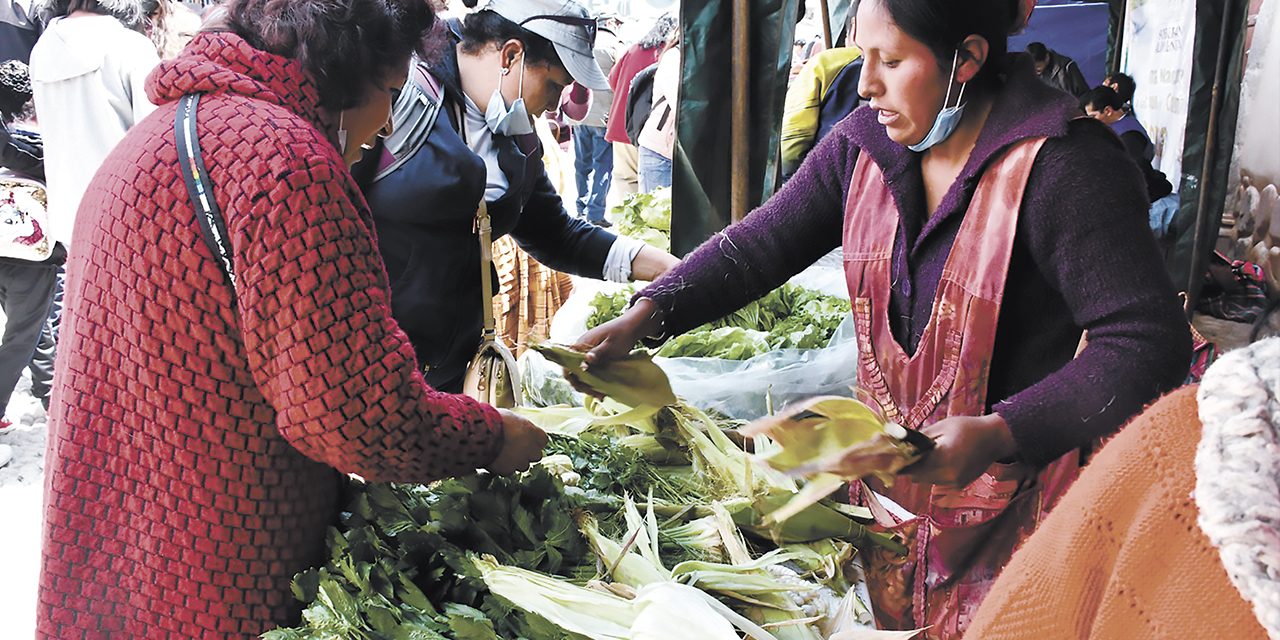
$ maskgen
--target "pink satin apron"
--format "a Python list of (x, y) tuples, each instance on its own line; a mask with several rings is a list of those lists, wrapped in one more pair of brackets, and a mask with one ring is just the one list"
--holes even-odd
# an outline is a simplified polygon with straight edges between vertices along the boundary
[[(888, 318), (893, 248), (898, 222), (898, 210), (878, 166), (863, 152), (857, 160), (846, 206), (843, 246), (845, 271), (855, 317), (859, 350), (858, 375), (860, 388), (878, 402), (888, 419), (916, 429), (951, 416), (984, 415), (989, 369), (1020, 206), (1030, 169), (1044, 139), (1035, 137), (1016, 144), (983, 173), (945, 265), (930, 318), (915, 355), (908, 356), (893, 337)], [(1077, 456), (1072, 452), (1037, 475), (1021, 464), (993, 464), (980, 478), (962, 490), (916, 484), (901, 476), (890, 490), (874, 483), (874, 488), (917, 516), (902, 521), (879, 509), (881, 529), (897, 534), (910, 550), (905, 558), (884, 550), (873, 550), (863, 561), (878, 623), (885, 629), (930, 628), (925, 635), (932, 640), (957, 640), (1016, 545), (1030, 533), (1044, 512), (1077, 474)], [(856, 483), (850, 493), (861, 505), (876, 500)]]

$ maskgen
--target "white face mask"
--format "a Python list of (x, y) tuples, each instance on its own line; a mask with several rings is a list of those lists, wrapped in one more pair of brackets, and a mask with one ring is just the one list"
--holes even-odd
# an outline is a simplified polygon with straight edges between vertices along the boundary
[[(519, 97), (513, 103), (509, 110), (506, 106), (505, 101), (501, 93), (501, 76), (499, 86), (494, 92), (487, 106), (485, 114), (486, 125), (493, 134), (508, 136), (516, 136), (534, 133), (534, 126), (525, 106), (522, 96), (524, 64), (522, 55), (519, 83)], [(507, 75), (509, 68), (503, 70), (501, 75)]]
[(952, 107), (946, 107), (950, 95), (951, 81), (955, 76), (958, 62), (958, 48), (953, 59), (953, 68), (949, 78), (947, 94), (944, 100), (944, 108), (939, 112), (931, 129), (926, 135), (922, 141), (913, 145), (907, 145), (909, 149), (916, 152), (921, 152), (946, 140), (956, 129), (962, 118), (964, 107), (962, 103), (963, 93), (966, 83), (962, 83), (956, 105)]

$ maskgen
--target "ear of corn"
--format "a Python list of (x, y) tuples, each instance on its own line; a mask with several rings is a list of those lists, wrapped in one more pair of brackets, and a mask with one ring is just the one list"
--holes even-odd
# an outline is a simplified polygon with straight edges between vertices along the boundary
[(922, 450), (908, 439), (908, 431), (899, 425), (887, 423), (868, 407), (857, 400), (841, 397), (819, 397), (796, 405), (779, 415), (760, 419), (743, 428), (741, 433), (754, 437), (764, 445), (758, 458), (772, 468), (796, 476), (805, 476), (808, 482), (786, 504), (769, 514), (765, 524), (783, 522), (800, 513), (838, 489), (847, 481), (874, 475), (891, 485), (896, 473), (922, 456)]
[(631, 602), (617, 596), (586, 588), (541, 573), (498, 564), (491, 556), (477, 556), (472, 559), (490, 590), (526, 612), (534, 613), (565, 630), (596, 640), (626, 640), (638, 612)]
[(588, 369), (582, 368), (586, 353), (561, 345), (543, 343), (532, 347), (549, 360), (558, 364), (574, 375), (585, 385), (630, 407), (636, 408), (645, 405), (659, 407), (675, 404), (677, 399), (671, 388), (666, 374), (655, 364), (647, 351), (639, 350), (605, 365), (595, 365)]
[(739, 640), (733, 625), (715, 608), (711, 605), (705, 593), (701, 590), (674, 582), (658, 582), (646, 586), (638, 590), (635, 602), (639, 610), (631, 627), (629, 638), (633, 640), (675, 640), (680, 638), (714, 640)]

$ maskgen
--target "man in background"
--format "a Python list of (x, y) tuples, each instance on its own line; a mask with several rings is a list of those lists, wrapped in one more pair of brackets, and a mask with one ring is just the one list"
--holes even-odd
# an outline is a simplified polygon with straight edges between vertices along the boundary
[(1043, 82), (1069, 93), (1078, 98), (1090, 89), (1088, 84), (1078, 66), (1074, 60), (1051, 49), (1039, 42), (1032, 42), (1026, 46), (1025, 52), (1030, 54), (1033, 58), (1037, 72)]
[[(614, 154), (611, 144), (606, 138), (606, 129), (613, 100), (613, 92), (609, 90), (592, 90), (590, 97), (590, 105), (585, 115), (579, 120), (567, 117), (571, 126), (573, 144), (577, 194), (577, 215), (598, 226), (607, 227), (612, 225), (605, 217), (606, 202), (613, 174)], [(619, 43), (609, 30), (599, 29), (593, 51), (596, 62), (605, 76), (609, 76), (615, 63), (614, 49)], [(577, 83), (573, 83), (570, 91), (589, 91)]]
[(1177, 195), (1172, 193), (1172, 186), (1165, 175), (1152, 166), (1156, 150), (1144, 127), (1133, 114), (1125, 109), (1123, 101), (1116, 91), (1106, 86), (1098, 86), (1084, 93), (1079, 102), (1082, 110), (1089, 116), (1108, 124), (1120, 138), (1129, 154), (1141, 169), (1152, 206), (1150, 214), (1151, 228), (1158, 238), (1163, 239), (1168, 235), (1174, 212), (1177, 208)]
[(30, 14), (30, 0), (0, 0), (0, 61), (17, 60), (25, 64), (29, 62), (30, 53), (39, 35), (39, 24)]

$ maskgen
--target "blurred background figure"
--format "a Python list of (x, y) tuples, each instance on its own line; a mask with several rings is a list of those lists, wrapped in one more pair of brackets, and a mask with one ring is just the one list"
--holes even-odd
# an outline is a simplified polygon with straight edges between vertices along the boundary
[(0, 61), (15, 60), (25, 63), (29, 62), (30, 53), (39, 35), (39, 25), (30, 12), (31, 0), (0, 0)]
[(204, 6), (197, 3), (179, 2), (175, 0), (161, 0), (152, 15), (149, 34), (161, 59), (172, 59), (178, 55), (200, 29)]
[(144, 79), (160, 60), (154, 43), (145, 36), (152, 15), (160, 5), (154, 0), (44, 0), (44, 7), (53, 17), (32, 50), (30, 70), (34, 99), (43, 133), (51, 231), (53, 237), (71, 250), (74, 225), (82, 194), (99, 166), (127, 130), (155, 109), (144, 92)]
[(611, 193), (615, 204), (620, 202), (625, 196), (639, 191), (639, 177), (638, 148), (636, 142), (628, 135), (627, 108), (632, 81), (641, 70), (657, 63), (670, 35), (678, 27), (676, 18), (668, 14), (657, 19), (651, 29), (638, 41), (627, 48), (619, 57), (608, 77), (613, 96), (604, 138), (613, 145), (613, 172)]
[(1102, 84), (1109, 87), (1115, 91), (1123, 103), (1123, 109), (1127, 112), (1131, 114), (1133, 113), (1132, 101), (1136, 90), (1136, 83), (1132, 77), (1126, 74), (1117, 72), (1106, 77)]
[(1078, 98), (1089, 88), (1088, 84), (1074, 60), (1051, 49), (1039, 42), (1031, 42), (1025, 48), (1025, 52), (1030, 54), (1035, 62), (1036, 72), (1044, 83), (1069, 93)]
[(858, 2), (854, 0), (850, 9), (846, 45), (821, 51), (807, 60), (794, 81), (789, 85), (785, 98), (781, 137), (782, 168), (784, 179), (793, 175), (810, 150), (829, 132), (832, 127), (864, 102), (858, 94), (858, 85), (862, 67), (861, 52), (853, 43), (852, 35)]
[(1089, 116), (1108, 124), (1121, 139), (1129, 155), (1141, 169), (1149, 200), (1152, 204), (1149, 218), (1152, 230), (1158, 239), (1165, 239), (1170, 233), (1174, 215), (1177, 209), (1178, 197), (1173, 191), (1172, 185), (1165, 174), (1153, 167), (1155, 148), (1145, 128), (1131, 112), (1125, 109), (1123, 99), (1110, 86), (1099, 86), (1086, 92), (1079, 101), (1082, 110)]
[[(610, 188), (613, 170), (613, 151), (610, 143), (606, 139), (606, 128), (613, 99), (613, 92), (608, 88), (590, 91), (589, 109), (580, 119), (565, 115), (571, 125), (576, 183), (576, 205), (577, 215), (598, 226), (609, 227), (610, 223), (605, 217), (607, 196)], [(617, 38), (609, 31), (602, 27), (597, 30), (593, 51), (596, 63), (605, 75), (609, 75), (615, 63), (614, 51), (618, 44)], [(585, 93), (589, 90), (575, 81), (569, 91)]]
[(48, 236), (41, 140), (34, 119), (34, 109), (27, 66), (16, 59), (0, 63), (0, 156), (0, 308), (5, 319), (3, 336), (0, 340), (0, 429), (11, 426), (3, 413), (24, 368), (30, 368), (32, 376), (32, 395), (47, 404), (53, 369), (53, 338), (49, 324), (54, 297), (58, 290), (58, 274), (66, 256), (65, 247)]
[(675, 107), (677, 103), (681, 74), (680, 31), (677, 27), (670, 35), (666, 47), (660, 57), (653, 75), (653, 93), (651, 109), (636, 142), (639, 148), (638, 163), (640, 178), (639, 190), (646, 193), (658, 188), (670, 186), (676, 127)]

